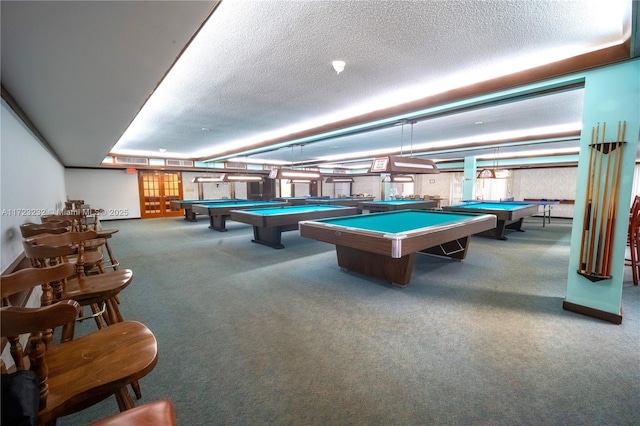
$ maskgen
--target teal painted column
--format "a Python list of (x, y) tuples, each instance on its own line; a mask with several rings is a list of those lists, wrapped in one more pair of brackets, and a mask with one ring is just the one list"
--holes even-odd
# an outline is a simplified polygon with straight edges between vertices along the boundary
[(475, 199), (476, 173), (477, 173), (477, 162), (476, 157), (464, 157), (464, 171), (463, 194), (463, 200), (470, 200)]
[(385, 182), (384, 179), (390, 175), (386, 173), (384, 174), (380, 174), (380, 177), (382, 180), (380, 188), (381, 188), (380, 195), (380, 200), (383, 201), (390, 199), (390, 196), (391, 186), (390, 182)]
[[(622, 292), (629, 212), (636, 154), (640, 130), (640, 59), (587, 72), (585, 72), (585, 89), (580, 148), (574, 216), (571, 239), (571, 249), (568, 272), (567, 293), (563, 305), (565, 309), (616, 323), (622, 322)], [(602, 126), (606, 122), (605, 142), (617, 140), (618, 122), (626, 121), (626, 132), (622, 158), (615, 222), (613, 226), (613, 235), (610, 278), (594, 282), (577, 273), (581, 257), (581, 246), (585, 224), (585, 214), (588, 194), (589, 168), (592, 137), (592, 129), (600, 125), (600, 142), (602, 142)]]

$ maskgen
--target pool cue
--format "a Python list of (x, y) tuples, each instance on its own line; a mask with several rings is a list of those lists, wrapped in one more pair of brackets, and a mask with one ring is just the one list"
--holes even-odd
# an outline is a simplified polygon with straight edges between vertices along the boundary
[(611, 159), (613, 152), (613, 143), (605, 143), (605, 135), (606, 123), (603, 123), (603, 128), (602, 137), (603, 143), (602, 147), (604, 152), (605, 147), (608, 147), (607, 160), (607, 164), (605, 170), (605, 180), (602, 197), (602, 213), (600, 216), (600, 224), (598, 238), (598, 242), (596, 258), (596, 272), (602, 275), (602, 271), (605, 261), (604, 257), (606, 252), (607, 243), (606, 239), (607, 235), (608, 221), (605, 223), (605, 216), (608, 216), (610, 205), (610, 196), (609, 179)]
[(589, 225), (591, 214), (591, 206), (592, 188), (595, 170), (595, 157), (593, 148), (593, 144), (595, 139), (595, 126), (592, 130), (591, 145), (589, 145), (590, 153), (588, 174), (586, 205), (583, 222), (583, 231), (581, 245), (580, 268), (582, 270), (586, 270), (586, 258), (588, 254)]
[(599, 138), (599, 123), (596, 132), (596, 142), (594, 146), (596, 147), (596, 161), (598, 169), (594, 179), (595, 187), (595, 192), (592, 203), (592, 208), (589, 250), (587, 259), (588, 267), (587, 272), (594, 272), (593, 265), (595, 243), (597, 219), (598, 217), (600, 206), (599, 200), (601, 183), (602, 159), (602, 155), (598, 154)]
[[(603, 265), (602, 267), (603, 275), (608, 275), (610, 268), (610, 263), (612, 243), (612, 233), (615, 222), (615, 216), (617, 200), (614, 196), (614, 199), (610, 202), (608, 210), (608, 217), (605, 236), (605, 243)], [(617, 195), (617, 190), (619, 177), (616, 171), (618, 164), (618, 151), (616, 151), (614, 165), (613, 173), (612, 188), (614, 195)], [(619, 144), (621, 132), (621, 123), (619, 120), (618, 125), (615, 147), (616, 150), (621, 146)], [(612, 154), (612, 150), (610, 148), (610, 155)]]
[[(622, 127), (622, 131), (620, 131), (620, 123), (618, 123), (618, 135), (616, 143), (616, 160), (613, 167), (614, 179), (612, 186), (613, 186), (613, 192), (614, 198), (611, 203), (611, 220), (609, 224), (609, 252), (611, 252), (613, 245), (613, 231), (615, 227), (616, 219), (618, 212), (618, 203), (620, 183), (620, 173), (622, 170), (622, 164), (624, 144), (624, 139), (626, 131), (627, 123), (625, 120)], [(608, 260), (607, 264), (607, 268), (603, 273), (608, 276), (611, 269), (611, 264)], [(609, 260), (610, 258), (612, 253), (609, 253)]]
[(613, 233), (615, 226), (619, 196), (619, 190), (620, 176), (623, 154), (623, 146), (624, 142), (618, 141), (616, 144), (616, 158), (614, 166), (614, 181), (612, 185), (613, 189), (613, 193), (611, 203), (611, 207), (610, 220), (608, 232), (607, 263), (603, 271), (604, 275), (609, 275), (610, 269), (610, 264), (611, 252), (613, 245)]

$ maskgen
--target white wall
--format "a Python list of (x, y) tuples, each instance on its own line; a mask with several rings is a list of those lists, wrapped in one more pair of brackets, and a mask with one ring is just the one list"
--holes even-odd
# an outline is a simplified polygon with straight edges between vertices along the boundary
[(92, 208), (105, 210), (105, 214), (101, 216), (99, 220), (140, 218), (140, 211), (138, 183), (137, 174), (128, 174), (123, 170), (71, 169), (65, 169), (66, 192), (69, 199), (81, 199)]
[(452, 193), (453, 184), (456, 174), (454, 173), (439, 173), (437, 174), (415, 175), (414, 191), (416, 195), (420, 195), (423, 197), (426, 195), (433, 196), (438, 195), (442, 199), (441, 206), (444, 206), (452, 204), (451, 200), (456, 197)]
[(363, 176), (361, 177), (354, 177), (354, 182), (352, 185), (352, 195), (362, 194), (367, 195), (373, 196), (379, 201), (381, 194), (381, 178), (378, 176)]
[[(519, 169), (513, 170), (513, 185), (512, 189), (515, 200), (521, 200), (525, 198), (545, 198), (551, 200), (575, 200), (576, 195), (577, 177), (577, 167), (561, 167), (559, 168), (527, 169)], [(574, 209), (574, 205), (568, 204), (560, 204), (552, 206), (551, 211), (552, 216), (573, 218)]]
[[(247, 198), (247, 185), (243, 183), (203, 183), (203, 199), (219, 199), (225, 197), (232, 198)], [(199, 176), (207, 176), (209, 173), (197, 172), (182, 172), (183, 186), (183, 196), (185, 200), (199, 199), (198, 186), (199, 184), (191, 182), (194, 177)], [(232, 188), (235, 184), (235, 196), (232, 197)]]
[[(100, 220), (141, 218), (139, 199), (138, 179), (137, 174), (128, 174), (123, 170), (77, 169), (67, 169), (65, 173), (68, 199), (82, 199), (93, 208), (100, 208), (105, 210), (105, 215), (101, 216)], [(231, 197), (231, 186), (235, 184), (235, 198), (246, 198), (247, 194), (246, 184), (238, 183), (205, 183), (203, 187), (203, 199), (210, 199), (226, 197)], [(198, 184), (190, 182), (194, 176), (202, 176), (203, 172), (182, 172), (183, 184), (183, 199), (198, 199)]]
[(2, 214), (0, 220), (1, 240), (1, 267), (3, 272), (22, 253), (23, 249), (19, 225), (26, 222), (40, 223), (40, 215), (59, 212), (66, 201), (64, 167), (42, 146), (38, 140), (15, 114), (3, 99), (1, 109), (1, 129), (0, 136), (2, 143), (0, 153), (1, 174), (0, 207)]

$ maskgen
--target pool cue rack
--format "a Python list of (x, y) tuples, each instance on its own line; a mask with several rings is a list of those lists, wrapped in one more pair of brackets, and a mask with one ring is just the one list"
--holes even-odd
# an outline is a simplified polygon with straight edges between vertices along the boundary
[(579, 268), (577, 273), (594, 282), (611, 278), (611, 256), (613, 248), (614, 225), (616, 220), (623, 150), (626, 127), (626, 122), (618, 122), (616, 141), (606, 142), (606, 122), (600, 127), (600, 122), (592, 131), (589, 161), (589, 172), (587, 184), (587, 193), (581, 242)]

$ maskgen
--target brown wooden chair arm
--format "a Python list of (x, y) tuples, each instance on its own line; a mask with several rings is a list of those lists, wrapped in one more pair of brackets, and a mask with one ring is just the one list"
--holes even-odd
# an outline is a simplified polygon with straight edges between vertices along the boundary
[(17, 293), (27, 290), (31, 287), (54, 281), (62, 280), (75, 274), (76, 270), (75, 265), (67, 263), (63, 263), (56, 266), (43, 268), (26, 268), (1, 277), (0, 296), (5, 298)]
[(17, 336), (22, 334), (41, 331), (72, 323), (78, 315), (80, 311), (80, 306), (75, 300), (66, 300), (44, 307), (39, 308), (5, 307), (0, 309), (1, 327), (2, 336)]

